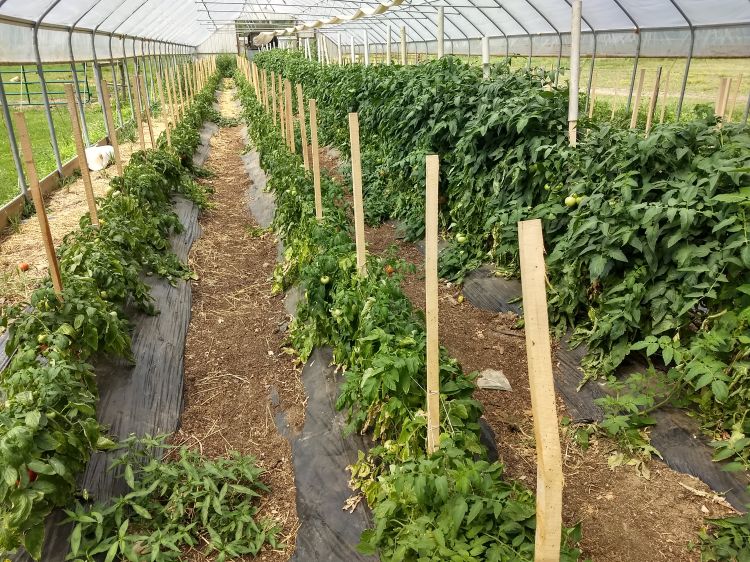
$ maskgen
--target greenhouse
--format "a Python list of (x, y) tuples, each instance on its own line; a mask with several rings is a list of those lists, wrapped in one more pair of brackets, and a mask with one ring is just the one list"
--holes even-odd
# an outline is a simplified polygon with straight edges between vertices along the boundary
[(232, 561), (742, 562), (750, 560), (750, 7), (746, 0), (267, 0), (0, 0), (0, 450), (0, 561)]

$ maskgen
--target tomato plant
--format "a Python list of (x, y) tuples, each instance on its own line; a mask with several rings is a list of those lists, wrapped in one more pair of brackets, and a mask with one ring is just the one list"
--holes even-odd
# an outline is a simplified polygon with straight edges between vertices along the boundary
[(208, 205), (208, 192), (193, 179), (192, 156), (199, 141), (198, 128), (208, 116), (219, 75), (213, 77), (174, 129), (172, 149), (161, 142), (159, 148), (134, 153), (122, 177), (112, 179), (109, 194), (98, 201), (100, 227), (92, 227), (89, 215), (82, 217), (79, 230), (68, 234), (58, 252), (64, 290), (57, 296), (48, 278), (33, 292), (29, 302), (5, 308), (0, 316), (0, 329), (9, 330), (6, 352), (13, 360), (0, 375), (0, 517), (0, 551), (5, 552), (24, 546), (34, 559), (40, 559), (43, 545), (45, 519), (54, 508), (68, 504), (75, 490), (77, 475), (83, 470), (93, 450), (113, 447), (96, 418), (97, 394), (93, 370), (88, 361), (105, 354), (132, 359), (129, 322), (124, 311), (128, 302), (147, 312), (156, 313), (144, 276), (157, 274), (173, 282), (190, 277), (190, 271), (170, 250), (169, 237), (183, 228), (172, 208), (172, 198), (178, 194), (193, 200), (201, 209)]
[[(587, 378), (612, 375), (630, 353), (641, 353), (661, 369), (674, 368), (672, 404), (697, 407), (705, 426), (717, 439), (726, 440), (737, 422), (750, 435), (746, 373), (748, 343), (739, 337), (742, 326), (726, 341), (733, 349), (731, 360), (718, 345), (706, 345), (725, 332), (715, 318), (748, 306), (745, 292), (750, 266), (750, 191), (750, 135), (746, 126), (724, 123), (720, 128), (709, 110), (689, 121), (659, 125), (645, 138), (642, 130), (629, 130), (592, 120), (582, 121), (577, 148), (569, 147), (567, 137), (568, 89), (554, 86), (552, 76), (539, 69), (514, 69), (507, 63), (493, 65), (489, 79), (483, 79), (481, 69), (450, 57), (413, 66), (320, 65), (293, 52), (275, 50), (258, 56), (255, 63), (303, 84), (306, 94), (319, 100), (322, 139), (348, 152), (347, 111), (357, 111), (360, 117), (366, 217), (371, 221), (399, 218), (412, 238), (423, 236), (424, 154), (437, 153), (441, 156), (440, 221), (450, 245), (440, 255), (440, 275), (461, 281), (466, 273), (489, 261), (504, 275), (518, 275), (517, 222), (533, 218), (542, 219), (548, 255), (550, 317), (559, 336), (572, 329), (574, 343), (588, 347), (583, 363)], [(701, 350), (701, 360), (683, 351), (693, 348), (692, 339)], [(639, 392), (650, 393), (646, 380)]]
[[(300, 166), (300, 158), (287, 150), (278, 131), (255, 98), (252, 88), (239, 73), (235, 74), (251, 139), (261, 154), (261, 165), (270, 172), (267, 188), (274, 193), (277, 207), (272, 227), (285, 246), (284, 260), (275, 271), (275, 290), (280, 291), (297, 284), (303, 295), (290, 328), (290, 343), (303, 362), (316, 346), (330, 346), (345, 376), (336, 406), (347, 413), (349, 431), (370, 432), (377, 444), (352, 467), (352, 484), (362, 491), (373, 509), (375, 528), (363, 534), (361, 548), (370, 553), (378, 549), (383, 560), (415, 560), (424, 558), (467, 559), (474, 555), (498, 559), (533, 560), (534, 503), (531, 493), (502, 479), (502, 465), (484, 460), (487, 451), (478, 439), (482, 405), (472, 397), (475, 374), (466, 374), (443, 349), (440, 356), (441, 450), (430, 457), (426, 452), (425, 388), (426, 384), (426, 339), (424, 319), (401, 290), (399, 279), (404, 266), (391, 258), (367, 256), (367, 277), (358, 274), (352, 228), (339, 185), (323, 177), (324, 220), (315, 220), (312, 179)], [(561, 549), (565, 561), (577, 560), (580, 553), (570, 545), (578, 540), (574, 535)], [(501, 540), (482, 538), (500, 532)], [(331, 68), (330, 74), (340, 76), (344, 71)], [(365, 71), (351, 70), (358, 79)], [(295, 68), (302, 73), (308, 67), (302, 64)], [(406, 492), (416, 485), (417, 495)], [(347, 86), (336, 85), (338, 92)]]

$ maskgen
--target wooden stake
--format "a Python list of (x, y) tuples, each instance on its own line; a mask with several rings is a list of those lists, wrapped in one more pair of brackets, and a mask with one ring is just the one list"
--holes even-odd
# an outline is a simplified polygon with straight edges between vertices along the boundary
[(181, 67), (177, 66), (176, 70), (175, 83), (177, 91), (179, 98), (179, 116), (181, 119), (184, 114), (185, 110), (185, 103), (183, 95), (182, 86), (182, 77)]
[(728, 102), (730, 92), (732, 87), (733, 79), (731, 78), (727, 78), (726, 86), (723, 91), (721, 106), (721, 111), (720, 115), (725, 122), (726, 120), (726, 110)]
[(665, 119), (667, 104), (668, 102), (669, 86), (671, 71), (671, 67), (666, 74), (664, 90), (659, 123), (663, 124)]
[(39, 224), (48, 260), (49, 270), (55, 292), (59, 297), (62, 292), (62, 283), (59, 266), (41, 192), (36, 168), (34, 162), (30, 139), (24, 114), (18, 111), (15, 115), (16, 131), (20, 140), (22, 155)]
[(652, 126), (654, 113), (658, 99), (659, 90), (660, 86), (660, 80), (662, 69), (661, 65), (657, 69), (655, 81), (648, 109), (646, 125), (645, 136), (648, 137)]
[(722, 104), (724, 97), (724, 92), (727, 87), (728, 83), (728, 79), (725, 77), (720, 78), (720, 83), (718, 92), (717, 99), (715, 106), (715, 117), (723, 117), (723, 112)]
[(742, 73), (739, 75), (737, 87), (727, 116), (727, 121), (730, 122), (732, 121), (733, 115), (740, 90), (743, 78), (743, 74)]
[(123, 166), (119, 148), (119, 144), (112, 114), (111, 103), (109, 93), (109, 87), (107, 81), (102, 81), (102, 96), (104, 107), (103, 106), (107, 128), (110, 132), (109, 141), (113, 148), (118, 176), (123, 176)]
[(279, 108), (278, 106), (279, 120), (279, 125), (282, 138), (284, 142), (288, 147), (287, 134), (287, 127), (285, 122), (286, 112), (284, 106), (285, 99), (285, 95), (283, 86), (283, 82), (281, 77), (279, 74), (277, 84), (278, 98)]
[(357, 261), (357, 266), (359, 271), (363, 276), (367, 276), (366, 265), (364, 228), (363, 197), (360, 145), (358, 113), (354, 112), (349, 114), (349, 120), (352, 174), (355, 227), (355, 234)]
[(425, 218), (425, 275), (427, 356), (426, 360), (427, 376), (427, 453), (432, 454), (439, 448), (440, 417), (439, 340), (438, 305), (438, 216), (439, 156), (429, 154), (426, 158), (426, 195)]
[(645, 77), (645, 69), (641, 69), (639, 76), (638, 85), (634, 102), (633, 107), (630, 124), (630, 129), (636, 128), (640, 106), (640, 102), (642, 94), (642, 90)]
[(189, 64), (185, 64), (183, 68), (183, 84), (185, 91), (185, 97), (186, 105), (185, 109), (187, 110), (191, 102), (191, 94), (189, 84)]
[(142, 100), (145, 111), (146, 121), (148, 128), (149, 132), (149, 136), (151, 143), (151, 147), (154, 148), (156, 146), (154, 133), (153, 128), (153, 124), (146, 90), (146, 86), (143, 80), (139, 79), (141, 85), (142, 95)]
[(72, 84), (65, 84), (64, 88), (66, 95), (68, 108), (72, 126), (72, 130), (77, 154), (78, 163), (83, 181), (92, 224), (98, 226), (98, 217), (96, 204), (88, 165), (84, 145), (76, 102)]
[(264, 93), (263, 91), (264, 100), (263, 100), (266, 111), (270, 110), (269, 109), (269, 92), (268, 77), (268, 73), (265, 69), (262, 71), (263, 87)]
[(303, 90), (302, 85), (298, 83), (296, 86), (298, 113), (298, 118), (300, 127), (301, 141), (301, 145), (304, 167), (306, 171), (310, 169), (309, 154), (309, 150), (307, 144), (307, 136)]
[(285, 93), (286, 113), (287, 135), (287, 139), (290, 150), (293, 154), (296, 153), (295, 131), (294, 124), (292, 104), (292, 90), (290, 81), (286, 78), (285, 83)]
[(170, 113), (173, 127), (176, 127), (177, 123), (177, 99), (174, 84), (174, 78), (171, 71), (170, 66), (165, 73), (165, 77), (167, 90), (167, 94), (169, 99), (170, 109)]
[(535, 562), (558, 562), (560, 554), (562, 515), (562, 493), (563, 483), (561, 455), (552, 368), (547, 302), (545, 288), (546, 278), (541, 220), (535, 219), (518, 223), (523, 304), (527, 357), (537, 457), (537, 494), (535, 556)]
[(273, 123), (275, 126), (277, 123), (277, 119), (276, 114), (277, 108), (276, 85), (276, 77), (275, 72), (271, 72), (271, 95)]
[(160, 102), (161, 106), (161, 114), (165, 130), (166, 137), (168, 146), (171, 147), (171, 135), (169, 119), (168, 109), (165, 103), (165, 99), (163, 85), (161, 76), (160, 72), (156, 72), (157, 82), (157, 87), (159, 91)]
[(145, 150), (145, 141), (142, 123), (141, 94), (137, 72), (132, 79), (132, 84), (134, 96), (134, 116), (141, 150)]
[(317, 220), (322, 220), (323, 216), (321, 187), (320, 166), (318, 137), (316, 99), (310, 99), (309, 102), (310, 127), (311, 131), (311, 144), (315, 202), (316, 216)]

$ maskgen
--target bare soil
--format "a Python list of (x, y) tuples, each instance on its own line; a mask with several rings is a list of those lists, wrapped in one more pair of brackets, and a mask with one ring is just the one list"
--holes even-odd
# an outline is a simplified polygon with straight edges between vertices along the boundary
[[(273, 419), (280, 410), (284, 412), (292, 430), (301, 430), (304, 417), (304, 393), (293, 358), (282, 351), (286, 339), (284, 325), (289, 319), (280, 297), (271, 297), (271, 277), (277, 255), (277, 242), (271, 234), (253, 235), (258, 226), (249, 213), (244, 194), (249, 185), (240, 157), (243, 146), (239, 127), (221, 129), (213, 138), (206, 167), (215, 175), (206, 181), (214, 187), (213, 208), (203, 214), (200, 220), (202, 235), (190, 251), (190, 266), (199, 276), (193, 284), (192, 320), (188, 333), (185, 356), (185, 405), (181, 428), (174, 439), (196, 449), (208, 457), (222, 456), (231, 450), (255, 456), (265, 471), (263, 479), (271, 491), (260, 499), (260, 517), (275, 518), (282, 530), (280, 536), (287, 548), (276, 550), (266, 547), (255, 560), (274, 562), (287, 560), (293, 552), (298, 525), (292, 456), (289, 442), (277, 432)], [(220, 109), (225, 116), (234, 117), (236, 109), (231, 100), (232, 90), (222, 90)], [(204, 560), (198, 553), (190, 553), (190, 560)]]
[[(48, 273), (48, 263), (36, 215), (21, 221), (16, 228), (9, 228), (0, 233), (0, 307), (27, 301), (31, 293)], [(74, 179), (68, 180), (65, 185), (46, 196), (46, 209), (54, 245), (58, 246), (67, 234), (78, 229), (80, 219), (88, 210), (83, 179), (79, 175)], [(110, 180), (116, 176), (116, 168), (113, 164), (103, 170), (90, 172), (95, 197), (104, 197), (109, 189)], [(124, 142), (119, 145), (123, 166), (127, 165), (132, 153), (140, 149), (136, 130), (136, 143)], [(162, 118), (153, 119), (154, 139), (164, 130)], [(147, 123), (143, 125), (146, 148), (151, 147)], [(27, 272), (21, 272), (18, 267), (22, 263), (28, 263), (30, 267)]]
[[(563, 431), (562, 440), (565, 485), (564, 492), (564, 520), (566, 525), (582, 524), (584, 556), (596, 562), (662, 561), (683, 562), (700, 560), (700, 554), (689, 547), (702, 527), (704, 517), (728, 514), (730, 510), (712, 499), (713, 492), (698, 479), (673, 471), (658, 461), (650, 463), (650, 480), (640, 477), (632, 467), (609, 468), (608, 457), (617, 448), (609, 439), (593, 438), (589, 449), (585, 452)], [(441, 280), (439, 288), (440, 341), (468, 372), (490, 368), (503, 371), (512, 385), (512, 392), (477, 390), (475, 396), (484, 406), (486, 419), (495, 433), (498, 451), (509, 478), (520, 480), (533, 490), (536, 486), (536, 458), (526, 358), (524, 331), (513, 329), (517, 318), (512, 314), (498, 314), (478, 309), (467, 301), (459, 303), (460, 287)], [(378, 254), (394, 246), (399, 257), (415, 266), (415, 273), (407, 275), (401, 285), (416, 308), (425, 309), (424, 274), (424, 257), (415, 245), (399, 239), (394, 225), (387, 224), (365, 231), (369, 251)], [(558, 396), (557, 411), (560, 420), (567, 414), (563, 399)]]

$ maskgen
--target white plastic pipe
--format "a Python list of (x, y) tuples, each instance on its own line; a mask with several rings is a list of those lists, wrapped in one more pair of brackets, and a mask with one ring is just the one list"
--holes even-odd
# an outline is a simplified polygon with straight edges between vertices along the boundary
[(482, 46), (482, 55), (483, 75), (484, 79), (488, 79), (490, 75), (490, 60), (489, 37), (483, 35), (481, 44)]
[(366, 29), (365, 28), (363, 36), (364, 42), (364, 62), (365, 66), (369, 66), (369, 44), (368, 33)]
[(437, 58), (443, 58), (444, 54), (444, 35), (445, 37), (444, 28), (444, 7), (438, 7), (437, 14), (437, 34), (436, 38), (437, 42)]
[(341, 65), (343, 64), (342, 43), (342, 36), (340, 32), (339, 32), (337, 36), (337, 46), (338, 60), (338, 64)]
[(355, 45), (354, 38), (352, 35), (351, 40), (351, 63), (354, 64), (356, 60), (355, 53)]
[(388, 23), (387, 27), (386, 56), (386, 64), (389, 65), (391, 64), (391, 48), (392, 24)]
[(572, 7), (571, 36), (570, 62), (571, 74), (569, 84), (569, 110), (568, 114), (569, 130), (569, 145), (576, 146), (579, 97), (580, 53), (581, 25), (581, 0), (573, 0)]
[(401, 44), (401, 64), (406, 66), (407, 62), (407, 52), (406, 48), (407, 44), (406, 35), (406, 30), (405, 26), (401, 26), (401, 38), (400, 36)]

